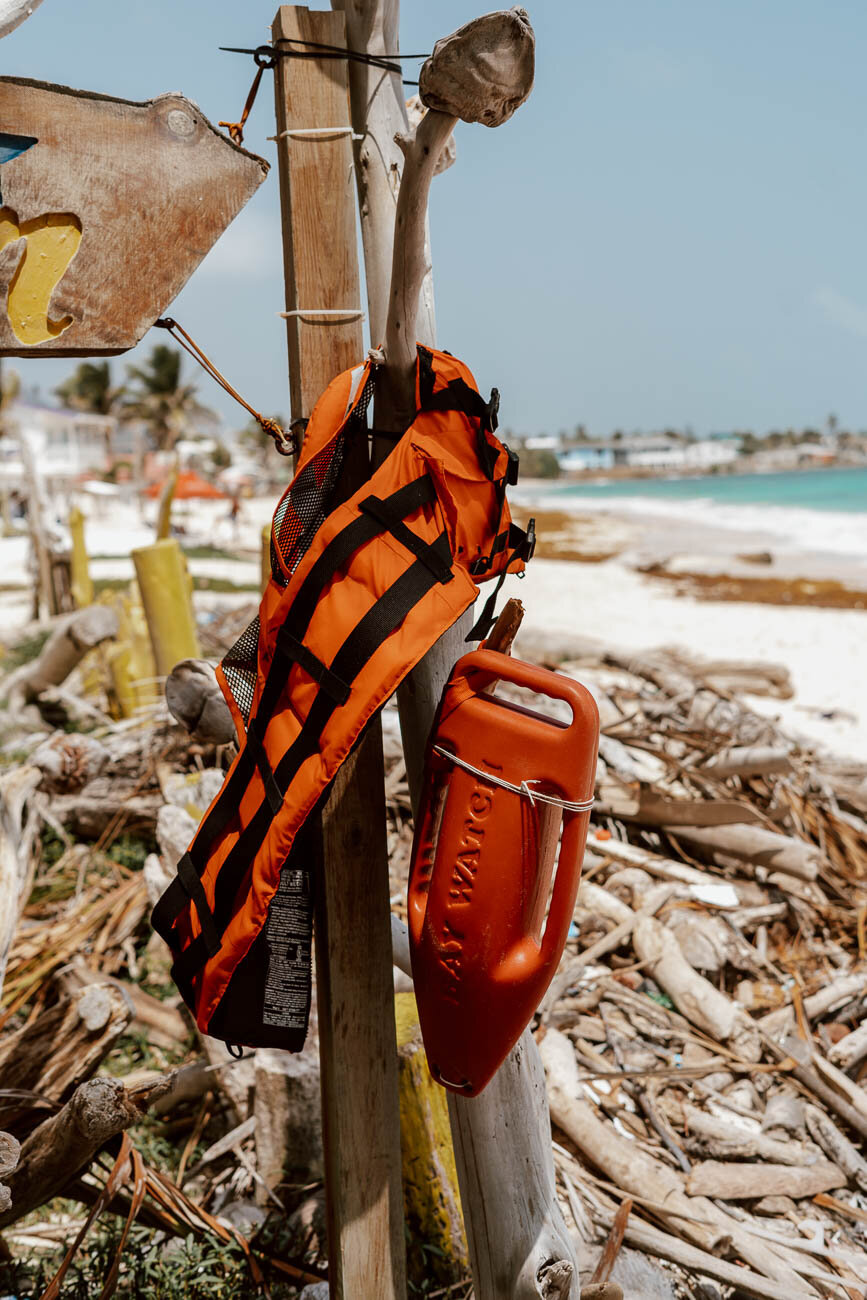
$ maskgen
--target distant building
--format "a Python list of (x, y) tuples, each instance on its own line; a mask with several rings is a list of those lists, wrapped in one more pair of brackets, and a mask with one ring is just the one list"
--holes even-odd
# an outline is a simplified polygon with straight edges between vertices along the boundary
[(582, 473), (590, 471), (603, 471), (616, 467), (639, 469), (678, 470), (704, 470), (733, 462), (739, 455), (736, 441), (715, 439), (688, 442), (663, 435), (647, 435), (579, 443), (557, 453), (557, 458), (563, 473)]
[(533, 450), (538, 451), (549, 450), (557, 453), (562, 446), (562, 442), (559, 436), (543, 434), (527, 437), (522, 440), (522, 445), (528, 450)]
[(612, 468), (615, 463), (613, 445), (608, 442), (585, 442), (574, 446), (558, 454), (557, 458), (562, 472), (567, 473), (585, 472), (589, 470), (604, 470)]
[(611, 443), (615, 465), (636, 468), (651, 468), (655, 469), (682, 468), (686, 466), (685, 454), (687, 445), (678, 440), (662, 436), (649, 435), (637, 437), (619, 439)]
[(691, 468), (706, 469), (732, 463), (738, 459), (739, 453), (739, 440), (718, 438), (712, 437), (708, 439), (685, 444), (686, 465)]
[(117, 425), (115, 418), (95, 414), (16, 403), (4, 415), (5, 435), (0, 441), (0, 479), (4, 488), (12, 489), (24, 487), (24, 469), (21, 457), (20, 442), (25, 439), (30, 446), (35, 464), (49, 490), (62, 488), (72, 481), (88, 473), (104, 473), (110, 466), (112, 458), (112, 441)]

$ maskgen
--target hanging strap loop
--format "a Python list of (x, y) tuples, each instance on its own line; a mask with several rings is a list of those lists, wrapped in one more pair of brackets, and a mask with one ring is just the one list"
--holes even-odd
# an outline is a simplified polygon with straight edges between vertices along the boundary
[(287, 456), (294, 455), (297, 450), (297, 442), (293, 433), (287, 433), (276, 420), (265, 416), (250, 405), (229, 382), (210, 359), (185, 330), (172, 318), (158, 318), (154, 323), (155, 327), (166, 329), (180, 346), (199, 363), (213, 379), (251, 415), (265, 432), (274, 440), (275, 448), (280, 455)]

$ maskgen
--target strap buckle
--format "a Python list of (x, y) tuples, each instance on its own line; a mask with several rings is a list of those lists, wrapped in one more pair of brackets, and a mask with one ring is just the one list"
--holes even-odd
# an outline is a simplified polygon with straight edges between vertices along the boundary
[(498, 427), (498, 417), (500, 402), (500, 394), (498, 388), (492, 388), (489, 402), (485, 404), (486, 420), (487, 426), (491, 432), (495, 432)]
[(519, 456), (508, 445), (503, 444), (508, 457), (508, 461), (505, 478), (506, 484), (512, 486), (517, 485), (519, 476)]

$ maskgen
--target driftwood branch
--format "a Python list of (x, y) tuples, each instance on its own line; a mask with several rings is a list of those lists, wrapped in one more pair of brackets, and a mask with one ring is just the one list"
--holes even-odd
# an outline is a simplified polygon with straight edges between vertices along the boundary
[(771, 1280), (789, 1285), (795, 1294), (817, 1294), (799, 1275), (784, 1252), (771, 1249), (719, 1210), (706, 1196), (688, 1196), (679, 1174), (634, 1143), (616, 1133), (598, 1117), (589, 1101), (584, 1098), (571, 1042), (557, 1030), (548, 1029), (540, 1047), (547, 1075), (552, 1117), (589, 1161), (628, 1195), (655, 1201), (658, 1213), (673, 1231), (704, 1251), (719, 1252), (729, 1245), (738, 1256)]
[(759, 1061), (761, 1054), (760, 1035), (746, 1012), (690, 966), (673, 934), (652, 917), (644, 917), (636, 924), (633, 937), (635, 949), (639, 959), (647, 964), (648, 971), (666, 991), (680, 1012), (694, 1024), (717, 1041), (727, 1043), (742, 1060)]
[(458, 118), (429, 110), (414, 130), (398, 137), (398, 142), (405, 155), (403, 175), (397, 205), (390, 296), (385, 335), (385, 362), (378, 377), (376, 414), (377, 426), (387, 431), (403, 432), (411, 423), (415, 413), (416, 318), (421, 287), (429, 268), (425, 252), (425, 238), (428, 196), (440, 154), (450, 137)]
[(846, 1186), (847, 1177), (838, 1167), (825, 1161), (807, 1168), (802, 1168), (764, 1163), (740, 1164), (733, 1161), (705, 1161), (694, 1166), (687, 1180), (686, 1188), (690, 1195), (727, 1200), (750, 1199), (773, 1195), (784, 1195), (794, 1198), (804, 1198)]
[[(7, 1178), (9, 1174), (13, 1173), (18, 1163), (20, 1152), (20, 1144), (14, 1136), (5, 1132), (0, 1132), (0, 1179)], [(11, 1207), (11, 1193), (8, 1186), (0, 1181), (0, 1214), (4, 1213)]]
[(419, 295), (429, 267), (426, 251), (426, 225), (429, 190), (442, 153), (459, 119), (496, 126), (507, 120), (528, 96), (533, 84), (535, 38), (526, 11), (517, 9), (492, 13), (474, 20), (439, 42), (420, 73), (420, 97), (428, 109), (418, 126), (395, 137), (405, 157), (395, 217), (391, 277), (385, 333), (384, 362), (378, 378), (376, 418), (379, 429), (402, 432), (408, 427), (415, 413), (414, 381)]
[(15, 769), (0, 779), (0, 991), (2, 989), (9, 953), (18, 924), (20, 914), (29, 894), (31, 877), (31, 852), (38, 822), (28, 815), (28, 802), (41, 781), (41, 772), (34, 766), (24, 766)]
[(14, 706), (34, 700), (43, 692), (62, 683), (87, 653), (96, 646), (118, 634), (118, 615), (110, 606), (92, 605), (71, 615), (54, 629), (37, 659), (9, 676), (2, 691)]
[(14, 30), (29, 17), (42, 1), (40, 0), (0, 0), (0, 38), (4, 37)]
[(140, 1120), (148, 1106), (171, 1087), (171, 1075), (143, 1090), (128, 1091), (120, 1080), (108, 1077), (95, 1078), (80, 1085), (68, 1102), (57, 1114), (45, 1120), (27, 1139), (22, 1146), (19, 1164), (9, 1181), (13, 1204), (0, 1215), (0, 1229), (19, 1219), (63, 1190), (74, 1177), (87, 1166), (102, 1146), (112, 1138)]
[[(114, 984), (94, 984), (77, 990), (74, 995), (62, 998), (29, 1024), (6, 1036), (0, 1047), (0, 1087), (7, 1090), (28, 1090), (62, 1103), (82, 1083), (94, 1073), (119, 1036), (130, 1024), (133, 1013), (130, 999)], [(30, 1104), (13, 1099), (0, 1101), (0, 1120), (11, 1127), (31, 1109)]]

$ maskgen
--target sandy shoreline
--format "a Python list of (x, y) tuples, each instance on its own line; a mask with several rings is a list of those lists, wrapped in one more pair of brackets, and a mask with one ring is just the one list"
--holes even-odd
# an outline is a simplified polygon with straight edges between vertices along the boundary
[[(819, 518), (815, 511), (799, 538), (778, 528), (737, 527), (737, 513), (730, 510), (720, 524), (718, 511), (707, 509), (702, 520), (695, 504), (633, 498), (627, 503), (554, 495), (529, 488), (517, 495), (516, 514), (522, 519), (531, 508), (540, 510), (540, 521), (550, 507), (573, 515), (591, 553), (613, 556), (596, 564), (536, 558), (522, 583), (510, 582), (511, 593), (521, 597), (527, 609), (525, 621), (535, 632), (579, 633), (635, 650), (677, 645), (699, 655), (764, 660), (785, 664), (791, 672), (795, 695), (791, 701), (751, 699), (758, 711), (781, 719), (788, 729), (843, 756), (867, 761), (867, 687), (864, 682), (864, 648), (867, 641), (867, 609), (837, 609), (693, 599), (677, 592), (673, 584), (637, 571), (648, 564), (664, 564), (670, 573), (699, 572), (836, 580), (861, 592), (867, 590), (867, 515)], [(739, 557), (769, 551), (771, 562), (758, 566)], [(823, 542), (838, 540), (841, 549), (813, 548), (817, 534)]]
[[(801, 545), (782, 541), (779, 531), (737, 528), (730, 517), (724, 525), (674, 503), (629, 502), (629, 508), (552, 495), (531, 485), (515, 495), (515, 515), (523, 521), (534, 507), (575, 515), (575, 527), (562, 529), (567, 554), (572, 555), (578, 535), (578, 550), (593, 557), (593, 562), (544, 558), (556, 552), (557, 528), (542, 529), (543, 543), (524, 580), (508, 579), (503, 594), (519, 596), (526, 608), (525, 626), (537, 635), (548, 632), (594, 638), (633, 650), (677, 645), (696, 655), (776, 662), (788, 666), (796, 693), (791, 701), (751, 699), (758, 711), (780, 718), (788, 729), (840, 755), (867, 762), (867, 690), (863, 678), (864, 646), (867, 641), (867, 609), (833, 609), (696, 599), (678, 593), (675, 583), (641, 573), (640, 566), (664, 563), (671, 573), (689, 571), (756, 574), (758, 566), (737, 557), (770, 550), (772, 563), (760, 566), (763, 573), (793, 577), (832, 578), (867, 592), (867, 516), (847, 516), (845, 527), (864, 520), (864, 554), (855, 545), (835, 551), (812, 545), (816, 533), (829, 537), (827, 520), (804, 532)], [(196, 592), (200, 613), (253, 598), (259, 579), (261, 528), (274, 510), (274, 498), (245, 501), (239, 528), (229, 525), (226, 504), (186, 506), (186, 546), (218, 546), (227, 556), (189, 557), (189, 568), (199, 582), (219, 576), (237, 585), (237, 593)], [(112, 503), (93, 512), (87, 524), (87, 545), (93, 559), (92, 576), (116, 582), (133, 578), (129, 549), (152, 539), (153, 531), (136, 506)], [(29, 617), (28, 543), (25, 537), (1, 539), (0, 638), (8, 644)]]

